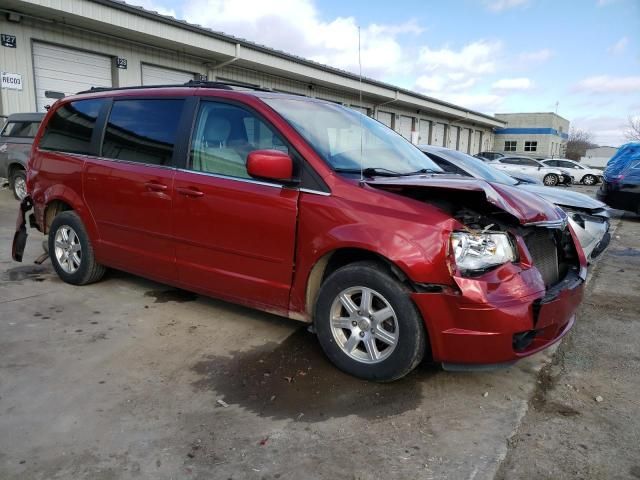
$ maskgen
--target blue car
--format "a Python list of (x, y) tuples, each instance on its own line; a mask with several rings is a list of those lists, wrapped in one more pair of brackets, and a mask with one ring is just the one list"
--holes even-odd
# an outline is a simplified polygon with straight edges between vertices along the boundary
[(611, 207), (640, 214), (640, 142), (624, 144), (609, 161), (603, 175), (604, 179), (602, 184), (597, 194), (598, 199), (602, 201)]

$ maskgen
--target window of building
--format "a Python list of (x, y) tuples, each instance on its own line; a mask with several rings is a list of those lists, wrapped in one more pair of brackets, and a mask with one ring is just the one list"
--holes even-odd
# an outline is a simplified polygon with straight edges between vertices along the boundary
[(505, 141), (504, 147), (504, 151), (516, 151), (517, 145), (517, 141)]
[(111, 110), (105, 134), (102, 152), (103, 157), (157, 165), (171, 165), (175, 140), (184, 101), (175, 99), (165, 100), (148, 99), (150, 100), (129, 100), (115, 101)]
[(42, 149), (81, 154), (92, 154), (97, 153), (92, 150), (91, 140), (97, 117), (102, 106), (107, 100), (102, 98), (92, 100), (82, 100), (68, 103), (57, 109), (47, 124), (45, 132), (38, 146)]
[(215, 102), (202, 102), (198, 115), (191, 147), (190, 160), (190, 168), (193, 170), (235, 177), (250, 178), (246, 168), (247, 155), (253, 150), (266, 149), (274, 149), (289, 153), (285, 142), (266, 124), (253, 113), (237, 106)]
[(537, 151), (537, 141), (525, 141), (525, 145), (524, 150), (526, 152), (533, 152)]

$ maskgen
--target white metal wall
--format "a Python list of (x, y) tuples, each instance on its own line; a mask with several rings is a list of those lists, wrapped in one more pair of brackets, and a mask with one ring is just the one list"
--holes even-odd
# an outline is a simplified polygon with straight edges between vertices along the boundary
[(445, 124), (441, 123), (436, 123), (433, 130), (431, 145), (444, 146), (445, 138)]
[(107, 56), (40, 42), (33, 42), (33, 64), (35, 84), (36, 106), (37, 111), (45, 112), (45, 105), (49, 105), (55, 101), (45, 97), (45, 91), (55, 91), (69, 95), (95, 87), (112, 87), (111, 64), (111, 58)]
[(448, 142), (447, 147), (451, 149), (457, 149), (458, 145), (459, 127), (455, 126), (450, 126), (449, 131)]
[(194, 79), (194, 74), (189, 72), (182, 71), (143, 63), (141, 65), (141, 75), (142, 85), (155, 85), (178, 84), (182, 84)]
[(463, 151), (461, 152), (468, 153), (469, 151), (469, 144), (470, 130), (466, 128), (462, 128), (460, 132), (459, 145), (458, 150)]

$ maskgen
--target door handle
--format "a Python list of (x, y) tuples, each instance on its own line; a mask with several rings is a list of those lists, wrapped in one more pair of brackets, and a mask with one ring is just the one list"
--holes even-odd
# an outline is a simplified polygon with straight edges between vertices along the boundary
[(146, 189), (151, 191), (155, 191), (159, 192), (166, 191), (168, 187), (166, 185), (154, 182), (146, 182), (145, 185)]
[(193, 197), (201, 197), (205, 195), (202, 191), (190, 188), (177, 187), (176, 190), (179, 194), (186, 196)]

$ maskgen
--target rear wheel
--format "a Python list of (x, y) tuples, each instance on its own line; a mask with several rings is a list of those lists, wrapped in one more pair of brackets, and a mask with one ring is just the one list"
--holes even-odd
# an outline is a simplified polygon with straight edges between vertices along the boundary
[(24, 170), (19, 168), (12, 171), (9, 180), (10, 186), (16, 199), (21, 201), (27, 195), (26, 180), (26, 174)]
[(427, 340), (422, 318), (410, 299), (408, 289), (386, 272), (383, 265), (372, 262), (358, 262), (341, 268), (329, 276), (322, 286), (317, 301), (314, 320), (319, 341), (325, 353), (338, 368), (352, 375), (369, 380), (390, 381), (403, 377), (417, 366), (425, 355)]
[(65, 211), (58, 214), (54, 219), (49, 230), (48, 249), (52, 263), (59, 277), (65, 282), (76, 285), (83, 285), (95, 282), (101, 279), (106, 269), (95, 261), (94, 251), (84, 226), (78, 215), (72, 211)]
[(586, 185), (595, 185), (597, 182), (597, 178), (593, 175), (588, 174), (584, 176), (582, 180), (582, 183)]
[(558, 184), (559, 183), (559, 179), (557, 175), (555, 174), (548, 174), (544, 177), (543, 181), (544, 185), (549, 186), (554, 186)]

